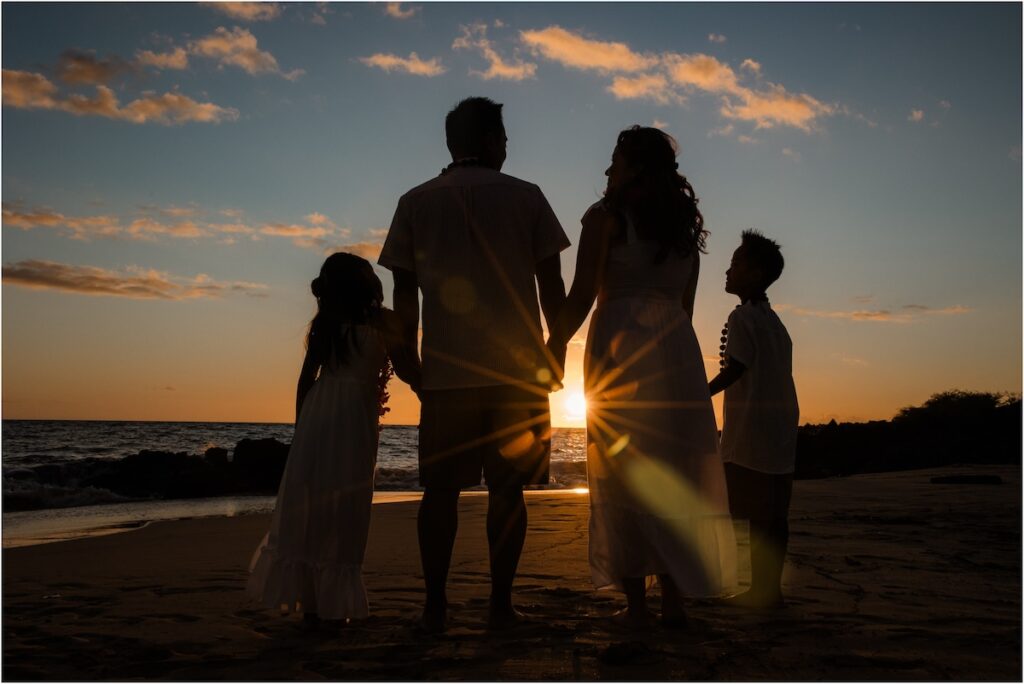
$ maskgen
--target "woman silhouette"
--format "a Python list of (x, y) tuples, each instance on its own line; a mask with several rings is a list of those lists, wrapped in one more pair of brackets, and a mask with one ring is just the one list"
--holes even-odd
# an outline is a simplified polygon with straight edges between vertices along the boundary
[(617, 136), (604, 199), (591, 207), (584, 217), (574, 281), (549, 343), (555, 357), (564, 359), (566, 345), (597, 300), (588, 335), (584, 369), (588, 408), (588, 472), (591, 504), (590, 557), (593, 580), (597, 588), (624, 591), (629, 606), (620, 619), (638, 628), (652, 620), (645, 598), (647, 580), (657, 576), (662, 586), (662, 621), (670, 627), (686, 623), (681, 597), (715, 595), (735, 582), (735, 544), (714, 416), (701, 352), (691, 323), (699, 266), (706, 233), (691, 185), (677, 170), (676, 147), (672, 138), (658, 129), (635, 126)]

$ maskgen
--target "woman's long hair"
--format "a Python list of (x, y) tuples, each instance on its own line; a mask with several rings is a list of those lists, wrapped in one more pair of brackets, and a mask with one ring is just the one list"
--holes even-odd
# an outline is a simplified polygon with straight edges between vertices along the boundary
[(695, 249), (704, 252), (707, 233), (703, 226), (703, 217), (697, 206), (698, 201), (689, 182), (677, 169), (678, 146), (671, 136), (656, 128), (634, 126), (619, 133), (616, 149), (627, 164), (638, 172), (636, 176), (620, 187), (606, 193), (606, 201), (612, 210), (620, 214), (628, 213), (643, 233), (654, 238), (661, 246), (656, 258), (657, 263), (662, 262), (672, 250), (684, 257)]
[(306, 348), (320, 364), (327, 364), (336, 361), (343, 363), (347, 358), (352, 341), (352, 325), (372, 323), (379, 314), (383, 300), (383, 288), (370, 263), (365, 259), (349, 253), (337, 252), (326, 258), (318, 277), (311, 282), (312, 293), (316, 297), (318, 310), (310, 324), (306, 338)]

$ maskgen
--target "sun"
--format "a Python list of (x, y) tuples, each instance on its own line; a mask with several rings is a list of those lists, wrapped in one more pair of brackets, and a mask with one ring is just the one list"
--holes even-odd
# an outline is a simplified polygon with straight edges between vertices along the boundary
[(565, 400), (564, 406), (567, 417), (571, 419), (583, 419), (586, 415), (586, 399), (582, 392), (577, 391), (568, 394)]

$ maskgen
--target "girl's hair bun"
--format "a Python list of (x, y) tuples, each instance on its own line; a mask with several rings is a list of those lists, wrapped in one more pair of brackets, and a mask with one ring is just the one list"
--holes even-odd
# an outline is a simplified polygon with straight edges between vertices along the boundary
[(319, 276), (312, 280), (311, 285), (311, 290), (314, 297), (318, 299), (322, 298), (323, 292), (323, 279)]

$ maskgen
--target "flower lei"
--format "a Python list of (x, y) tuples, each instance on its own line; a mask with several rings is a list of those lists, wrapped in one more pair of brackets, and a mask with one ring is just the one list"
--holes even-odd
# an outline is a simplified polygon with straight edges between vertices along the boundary
[[(389, 358), (380, 371), (378, 378), (378, 416), (381, 420), (391, 409), (387, 405), (390, 398), (390, 394), (387, 389), (388, 382), (394, 374), (392, 365)], [(383, 428), (383, 422), (379, 419), (378, 426), (379, 433)]]

